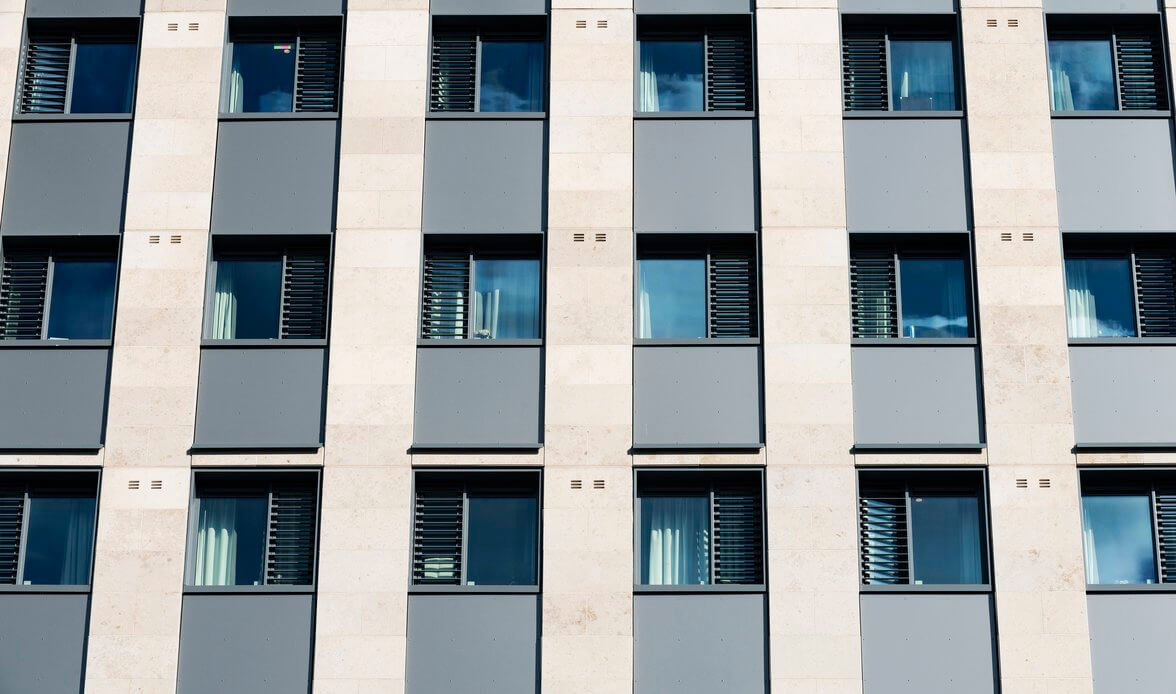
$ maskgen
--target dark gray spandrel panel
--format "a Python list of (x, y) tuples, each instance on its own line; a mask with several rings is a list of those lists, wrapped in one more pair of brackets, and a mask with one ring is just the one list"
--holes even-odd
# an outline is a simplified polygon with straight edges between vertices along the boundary
[(313, 638), (314, 597), (310, 595), (260, 594), (190, 594), (183, 597), (179, 655), (177, 694), (307, 694), (310, 690), (310, 672)]
[(634, 5), (635, 11), (640, 14), (746, 14), (752, 10), (752, 0), (635, 0)]
[(343, 0), (229, 0), (228, 5), (228, 16), (240, 16), (244, 17), (257, 16), (328, 16), (341, 15), (343, 11)]
[(1176, 440), (1176, 397), (1176, 346), (1084, 346), (1070, 347), (1071, 387), (1076, 444), (1169, 444)]
[(634, 124), (634, 230), (639, 231), (754, 231), (756, 227), (756, 187), (757, 147), (754, 120), (639, 119)]
[(530, 15), (545, 14), (547, 10), (548, 0), (431, 0), (430, 9), (434, 15)]
[(669, 595), (640, 594), (634, 596), (634, 694), (714, 694), (720, 692), (747, 694), (766, 692), (765, 644), (767, 638), (764, 595), (760, 594), (703, 594)]
[(1176, 227), (1176, 181), (1174, 177), (1172, 123), (1170, 119), (1105, 118), (1101, 119), (1057, 118), (1052, 123), (1061, 231), (1173, 231)]
[(325, 234), (333, 231), (336, 160), (337, 120), (233, 120), (220, 122), (216, 158), (211, 230), (216, 234)]
[(1091, 13), (1096, 14), (1136, 13), (1155, 13), (1159, 11), (1159, 5), (1157, 0), (1044, 0), (1044, 9), (1046, 13), (1067, 14)]
[(542, 347), (495, 347), (418, 347), (414, 423), (414, 445), (431, 447), (458, 446), (512, 447), (537, 446), (541, 441), (542, 385)]
[(200, 447), (251, 448), (267, 447), (317, 448), (323, 441), (324, 386), (327, 349), (318, 347), (290, 348), (268, 347), (260, 348), (206, 347), (201, 352), (195, 435), (195, 444)]
[(761, 379), (759, 346), (636, 346), (634, 350), (634, 445), (650, 447), (664, 446), (737, 447), (755, 446), (762, 442)]
[(120, 233), (128, 162), (128, 147), (131, 123), (127, 121), (103, 122), (26, 122), (12, 123), (8, 172), (0, 230), (4, 235), (96, 235)]
[(870, 347), (852, 347), (855, 443), (862, 445), (964, 445), (982, 443), (982, 435), (976, 352), (974, 346), (946, 347)]
[(539, 597), (535, 595), (437, 594), (433, 595), (415, 594), (408, 597), (408, 622), (406, 688), (407, 694), (525, 694), (538, 692), (539, 612)]
[(849, 231), (882, 231), (905, 232), (932, 231), (966, 231), (968, 227), (968, 204), (965, 176), (963, 121), (959, 119), (890, 119), (846, 119), (844, 123), (847, 220)]
[(992, 694), (996, 691), (994, 661), (994, 645), (991, 597), (987, 594), (862, 594), (861, 599), (863, 694), (906, 694), (923, 693), (966, 694)]
[(139, 17), (142, 11), (142, 0), (26, 0), (26, 17), (31, 18), (98, 18), (121, 17)]
[(541, 120), (429, 120), (426, 125), (423, 230), (428, 233), (522, 233), (543, 231), (545, 122)]
[(1176, 594), (1088, 594), (1088, 610), (1094, 690), (1095, 694), (1170, 694), (1176, 681), (1176, 658), (1172, 657), (1173, 637), (1172, 626), (1176, 621)]
[(40, 594), (0, 593), (0, 693), (79, 694), (83, 681), (89, 598), (89, 594)]
[(109, 348), (24, 348), (13, 347), (0, 349), (0, 416), (0, 449), (96, 449), (102, 445), (110, 352)]

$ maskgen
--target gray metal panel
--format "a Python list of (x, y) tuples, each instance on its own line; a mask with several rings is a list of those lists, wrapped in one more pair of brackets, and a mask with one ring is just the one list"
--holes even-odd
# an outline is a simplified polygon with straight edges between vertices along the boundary
[(215, 233), (230, 234), (324, 234), (333, 232), (337, 134), (338, 120), (302, 120), (242, 120), (222, 121), (219, 126), (215, 172), (211, 230)]
[(414, 444), (420, 446), (515, 446), (538, 445), (541, 439), (542, 383), (542, 347), (487, 347), (418, 347), (414, 423)]
[(635, 0), (634, 5), (635, 11), (640, 14), (726, 14), (749, 13), (752, 9), (752, 0)]
[(120, 234), (128, 161), (128, 146), (131, 125), (130, 121), (86, 122), (12, 122), (9, 165), (0, 230), (5, 235), (28, 234), (33, 235)]
[(95, 449), (102, 445), (110, 352), (108, 348), (12, 348), (0, 349), (0, 430), (0, 449)]
[(634, 122), (634, 231), (754, 231), (756, 227), (756, 191), (757, 147), (754, 120), (640, 119)]
[(966, 231), (968, 227), (968, 204), (965, 176), (963, 121), (959, 119), (889, 119), (846, 119), (844, 123), (845, 147), (847, 223), (850, 231)]
[(468, 593), (464, 594), (414, 594), (408, 596), (408, 624), (406, 682), (406, 694), (523, 694), (538, 692), (539, 599), (537, 595), (493, 595)]
[(764, 594), (713, 594), (699, 593), (674, 595), (639, 594), (634, 596), (634, 694), (714, 694), (720, 692), (747, 694), (767, 691), (765, 657), (767, 639)]
[(1176, 218), (1176, 180), (1173, 167), (1173, 139), (1171, 119), (1106, 118), (1102, 119), (1057, 118), (1052, 123), (1061, 231), (1173, 231)]
[(1044, 0), (1044, 10), (1048, 13), (1067, 14), (1089, 13), (1098, 14), (1133, 13), (1155, 13), (1159, 11), (1159, 3), (1155, 0)]
[(79, 694), (82, 688), (89, 603), (89, 594), (46, 594), (0, 593), (0, 693)]
[(142, 0), (26, 0), (26, 17), (31, 18), (100, 18), (123, 17), (139, 17), (142, 11)]
[(343, 0), (228, 0), (228, 16), (277, 16), (281, 17), (306, 16), (328, 16), (341, 15), (343, 11)]
[(880, 444), (944, 445), (981, 443), (983, 434), (980, 419), (980, 401), (976, 350), (975, 346), (947, 347), (871, 347), (852, 347), (855, 443), (863, 445)]
[(955, 13), (957, 0), (840, 0), (839, 4), (840, 10), (843, 14), (869, 14), (873, 13), (892, 14), (932, 14)]
[(426, 125), (423, 231), (437, 233), (519, 233), (544, 231), (544, 162), (546, 121), (540, 120), (475, 120), (429, 120)]
[(201, 352), (195, 435), (195, 445), (202, 447), (267, 447), (314, 448), (322, 444), (326, 349), (319, 347), (292, 348), (268, 347), (257, 348), (205, 347)]
[(762, 443), (761, 377), (760, 351), (758, 346), (636, 346), (634, 350), (633, 422), (635, 444), (641, 446), (680, 445), (717, 446), (751, 446)]
[(307, 594), (192, 594), (183, 596), (177, 694), (289, 694), (310, 692), (310, 669), (313, 638), (314, 596)]
[(991, 694), (995, 692), (994, 646), (991, 598), (989, 594), (862, 594), (861, 599), (863, 694), (910, 694), (914, 693)]
[(1095, 694), (1170, 694), (1176, 681), (1176, 660), (1172, 656), (1172, 625), (1176, 619), (1176, 594), (1088, 594), (1088, 609), (1094, 689)]
[(431, 0), (430, 9), (433, 15), (537, 15), (547, 13), (548, 0)]
[(1170, 443), (1174, 440), (1173, 423), (1176, 418), (1176, 346), (1121, 346), (1076, 346), (1070, 348), (1071, 387), (1076, 442), (1080, 444), (1145, 444)]

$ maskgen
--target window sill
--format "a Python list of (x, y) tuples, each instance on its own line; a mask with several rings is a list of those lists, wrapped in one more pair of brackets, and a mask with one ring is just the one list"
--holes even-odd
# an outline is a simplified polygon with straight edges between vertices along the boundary
[[(323, 447), (323, 441), (303, 445), (293, 445), (289, 443), (269, 444), (260, 443), (232, 445), (227, 444), (193, 443), (189, 448), (189, 453), (198, 454), (234, 454), (256, 452), (279, 454), (284, 453), (318, 453)], [(303, 467), (311, 468), (315, 466), (308, 465)]]
[(766, 593), (766, 584), (717, 584), (695, 585), (655, 585), (635, 584), (633, 588), (634, 594), (688, 594), (711, 593)]
[(542, 449), (544, 444), (535, 442), (519, 443), (487, 443), (483, 444), (475, 443), (415, 443), (411, 444), (410, 453), (416, 452), (437, 454), (450, 451), (467, 453), (473, 451), (492, 451), (496, 453), (505, 453), (514, 452), (531, 453)]
[(14, 585), (6, 584), (0, 586), (0, 593), (56, 594), (86, 594), (90, 592), (91, 587), (88, 585)]
[(1124, 338), (1070, 338), (1067, 344), (1071, 347), (1112, 346), (1154, 346), (1171, 345), (1176, 346), (1176, 338), (1167, 338), (1128, 337)]
[(701, 347), (728, 346), (751, 346), (760, 344), (760, 338), (697, 338), (693, 339), (665, 338), (635, 338), (634, 347), (671, 346), (697, 346)]
[(848, 120), (862, 119), (866, 120), (883, 119), (918, 119), (925, 120), (932, 119), (961, 120), (965, 117), (964, 110), (952, 110), (950, 111), (843, 111), (843, 119)]
[(469, 111), (445, 111), (439, 112), (429, 111), (426, 115), (426, 120), (545, 120), (548, 112), (491, 112)]
[(57, 339), (53, 340), (43, 339), (32, 340), (18, 339), (0, 339), (0, 349), (19, 349), (23, 348), (38, 349), (70, 349), (85, 348), (108, 349), (113, 346), (113, 340), (83, 340)]
[(328, 340), (323, 339), (201, 339), (201, 348), (323, 348), (328, 347)]
[(879, 451), (897, 452), (911, 450), (925, 451), (929, 450), (958, 451), (977, 451), (986, 449), (986, 443), (982, 442), (970, 443), (855, 443), (850, 453), (859, 453)]
[(918, 347), (951, 346), (963, 347), (970, 346), (976, 346), (979, 341), (975, 338), (853, 338), (850, 346), (861, 347)]
[(671, 443), (634, 443), (630, 446), (632, 451), (647, 453), (662, 451), (686, 452), (695, 451), (708, 453), (725, 452), (735, 453), (740, 452), (754, 452), (762, 450), (765, 446), (764, 442), (746, 443), (686, 443), (675, 442)]
[(315, 585), (266, 585), (256, 586), (252, 585), (230, 586), (201, 586), (185, 585), (183, 592), (187, 594), (313, 594), (315, 590)]
[(1135, 451), (1176, 451), (1176, 442), (1079, 442), (1074, 445), (1075, 452), (1098, 451), (1130, 452)]
[(340, 114), (337, 110), (332, 112), (261, 112), (239, 113), (227, 113), (221, 112), (218, 117), (220, 121), (266, 121), (289, 120), (339, 120)]
[(37, 113), (33, 114), (14, 114), (12, 118), (13, 122), (131, 122), (134, 117), (134, 113), (56, 113), (52, 114), (46, 113)]
[(1152, 593), (1169, 594), (1176, 593), (1176, 584), (1126, 584), (1122, 585), (1114, 584), (1088, 584), (1085, 591), (1089, 594), (1119, 594)]
[(1168, 110), (1087, 110), (1085, 111), (1051, 111), (1051, 118), (1058, 119), (1068, 119), (1072, 118), (1083, 119), (1164, 119), (1171, 118), (1172, 112)]
[(538, 595), (541, 591), (540, 585), (439, 585), (435, 584), (425, 585), (414, 585), (409, 586), (409, 594), (529, 594)]
[(682, 111), (648, 112), (634, 111), (634, 120), (752, 120), (756, 118), (756, 110), (748, 111)]
[(864, 594), (869, 593), (911, 593), (966, 594), (984, 594), (993, 592), (991, 584), (905, 584), (901, 585), (861, 585), (860, 592)]
[(428, 339), (418, 338), (417, 346), (425, 348), (436, 347), (441, 348), (464, 347), (494, 348), (499, 347), (543, 347), (543, 339), (454, 339), (450, 338), (434, 339)]

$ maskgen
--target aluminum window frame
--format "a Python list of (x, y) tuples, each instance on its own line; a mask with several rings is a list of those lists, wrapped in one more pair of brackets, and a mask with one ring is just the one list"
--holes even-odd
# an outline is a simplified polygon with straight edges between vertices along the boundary
[[(26, 18), (22, 23), (22, 35), (13, 105), (13, 121), (44, 120), (133, 120), (136, 110), (142, 54), (142, 42), (143, 24), (141, 17), (125, 18), (78, 19), (44, 18)], [(135, 57), (131, 77), (131, 102), (129, 111), (105, 113), (75, 113), (71, 111), (77, 49), (80, 36), (83, 43), (88, 43), (88, 39), (102, 39), (113, 44), (118, 39), (128, 39), (135, 47)], [(70, 54), (65, 101), (62, 113), (25, 112), (22, 95), (28, 48), (34, 37), (42, 33), (50, 34), (56, 32), (70, 35)]]
[[(1127, 260), (1130, 272), (1130, 289), (1135, 336), (1095, 337), (1071, 337), (1067, 328), (1067, 342), (1069, 346), (1122, 344), (1127, 345), (1170, 344), (1176, 343), (1176, 336), (1144, 336), (1139, 286), (1137, 279), (1137, 254), (1141, 247), (1146, 247), (1152, 237), (1161, 241), (1154, 244), (1167, 248), (1176, 256), (1176, 238), (1168, 234), (1142, 235), (1130, 235), (1121, 238), (1114, 235), (1079, 233), (1063, 234), (1063, 291), (1069, 290), (1065, 275), (1065, 262), (1071, 259), (1094, 259)], [(1069, 313), (1064, 301), (1063, 309)]]
[[(548, 15), (486, 16), (475, 18), (441, 15), (430, 15), (429, 39), (428, 80), (426, 100), (426, 119), (466, 119), (487, 118), (507, 120), (520, 119), (546, 119), (550, 108), (551, 64), (551, 40), (550, 19)], [(507, 42), (541, 42), (543, 46), (543, 83), (539, 96), (542, 109), (535, 111), (485, 111), (481, 110), (482, 48), (484, 40)], [(475, 49), (473, 111), (432, 110), (431, 80), (433, 68), (432, 52), (436, 38), (459, 33), (473, 34)], [(519, 29), (520, 24), (526, 28)]]
[[(89, 593), (92, 587), (96, 561), (96, 546), (101, 505), (102, 468), (85, 466), (81, 467), (34, 468), (0, 468), (0, 484), (7, 483), (8, 478), (16, 478), (17, 482), (9, 486), (24, 488), (23, 515), (16, 578), (14, 584), (0, 584), (0, 593)], [(58, 491), (67, 493), (59, 496), (76, 496), (80, 498), (93, 498), (95, 503), (90, 561), (89, 581), (82, 584), (24, 584), (23, 577), (29, 527), (29, 499), (44, 491)], [(74, 478), (59, 485), (49, 481), (56, 477)], [(92, 497), (88, 496), (90, 479), (93, 484)]]
[[(219, 120), (269, 120), (288, 119), (339, 120), (342, 106), (345, 51), (345, 27), (341, 17), (324, 16), (320, 17), (229, 17), (225, 29), (218, 114)], [(293, 46), (294, 53), (291, 107), (289, 111), (253, 111), (233, 112), (229, 111), (234, 48), (237, 43), (277, 42), (288, 40)], [(337, 34), (338, 38), (339, 55), (335, 90), (336, 108), (332, 111), (298, 111), (297, 106), (298, 82), (298, 58), (301, 53), (303, 34), (316, 32)]]
[[(882, 15), (844, 14), (840, 15), (839, 54), (844, 48), (844, 38), (848, 33), (871, 29), (881, 31), (886, 59), (886, 110), (852, 110), (845, 108), (845, 96), (846, 76), (843, 69), (839, 85), (843, 93), (841, 99), (843, 118), (962, 118), (967, 114), (961, 22), (958, 13), (942, 14), (911, 15), (907, 14)], [(899, 40), (948, 40), (952, 46), (952, 73), (956, 108), (948, 110), (895, 110), (893, 89), (891, 83), (891, 45), (895, 37)]]

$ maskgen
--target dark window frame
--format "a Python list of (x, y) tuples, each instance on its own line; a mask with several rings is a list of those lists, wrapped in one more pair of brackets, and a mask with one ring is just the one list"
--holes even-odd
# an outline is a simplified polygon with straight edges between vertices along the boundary
[[(961, 32), (958, 15), (906, 15), (873, 17), (868, 15), (843, 15), (841, 19), (842, 107), (844, 115), (873, 118), (900, 117), (945, 118), (962, 117), (966, 110)], [(894, 105), (894, 91), (891, 87), (891, 45), (893, 40), (946, 40), (952, 44), (952, 74), (956, 108), (949, 110), (895, 110)], [(856, 36), (864, 36), (877, 33), (883, 44), (885, 62), (882, 67), (885, 81), (886, 109), (849, 108), (849, 70), (846, 65), (847, 41)]]
[[(1113, 96), (1116, 108), (1103, 110), (1055, 110), (1050, 97), (1051, 117), (1093, 118), (1113, 116), (1120, 113), (1141, 116), (1170, 113), (1172, 96), (1169, 88), (1170, 68), (1167, 37), (1162, 16), (1158, 14), (1128, 15), (1077, 15), (1047, 14), (1045, 23), (1046, 33), (1046, 63), (1047, 71), (1051, 69), (1049, 45), (1052, 40), (1104, 39), (1109, 41), (1113, 79)], [(1124, 31), (1147, 31), (1158, 47), (1159, 59), (1153, 64), (1161, 73), (1154, 82), (1163, 93), (1159, 98), (1161, 109), (1138, 109), (1124, 108), (1121, 70), (1118, 51), (1118, 38)]]
[[(279, 18), (250, 18), (229, 18), (224, 48), (219, 104), (219, 118), (224, 119), (339, 119), (342, 105), (344, 46), (344, 32), (341, 20), (335, 17)], [(233, 68), (233, 51), (235, 43), (264, 42), (287, 41), (293, 44), (295, 53), (291, 99), (291, 109), (287, 111), (254, 111), (230, 112), (230, 97)], [(299, 58), (302, 54), (304, 37), (313, 36), (330, 36), (335, 39), (336, 58), (333, 101), (335, 106), (332, 110), (298, 109), (299, 79)]]
[[(1176, 338), (1176, 329), (1169, 335), (1145, 335), (1145, 329), (1140, 290), (1138, 257), (1140, 253), (1152, 250), (1156, 253), (1171, 254), (1176, 264), (1176, 236), (1166, 234), (1150, 235), (1129, 235), (1125, 237), (1077, 234), (1064, 234), (1063, 239), (1063, 291), (1070, 289), (1065, 282), (1065, 261), (1072, 259), (1097, 259), (1126, 260), (1129, 266), (1131, 299), (1133, 311), (1135, 335), (1114, 337), (1070, 337), (1067, 329), (1067, 340), (1071, 345), (1094, 344), (1139, 344), (1173, 342)], [(1176, 292), (1176, 273), (1171, 291)], [(1063, 310), (1069, 311), (1064, 304)]]
[(1087, 496), (1113, 496), (1119, 494), (1147, 495), (1149, 499), (1149, 516), (1157, 582), (1153, 584), (1091, 584), (1085, 574), (1086, 555), (1083, 550), (1083, 568), (1087, 593), (1176, 593), (1176, 566), (1169, 568), (1168, 573), (1173, 575), (1173, 580), (1164, 581), (1163, 541), (1160, 536), (1159, 508), (1157, 498), (1161, 487), (1169, 491), (1169, 496), (1176, 494), (1176, 469), (1169, 467), (1146, 468), (1127, 466), (1110, 467), (1104, 466), (1085, 466), (1079, 468), (1079, 505), (1080, 519), (1079, 534), (1085, 527), (1085, 511), (1083, 501)]
[[(727, 15), (638, 16), (635, 30), (633, 88), (633, 104), (634, 118), (754, 118), (758, 109), (758, 58), (754, 15)], [(703, 108), (698, 111), (641, 111), (640, 102), (641, 44), (642, 40), (696, 40), (702, 42), (703, 58)], [(709, 50), (712, 35), (718, 32), (743, 33), (747, 50), (746, 109), (712, 109), (709, 96), (712, 85)]]
[[(96, 561), (96, 545), (101, 493), (101, 469), (88, 467), (67, 468), (0, 469), (0, 488), (13, 489), (23, 488), (24, 496), (17, 568), (13, 583), (0, 583), (0, 592), (65, 593), (88, 593), (91, 589)], [(29, 499), (43, 493), (59, 497), (74, 496), (81, 498), (93, 498), (95, 503), (92, 544), (90, 548), (90, 573), (86, 584), (23, 584), (23, 575), (29, 529)]]
[[(121, 239), (102, 237), (89, 238), (67, 237), (37, 238), (7, 237), (0, 246), (0, 267), (10, 258), (26, 254), (45, 257), (46, 267), (41, 308), (41, 324), (39, 337), (8, 336), (4, 323), (5, 309), (0, 304), (0, 344), (26, 346), (52, 345), (89, 346), (110, 346), (113, 342), (114, 329), (117, 319), (118, 297), (121, 263)], [(61, 338), (49, 339), (48, 334), (52, 312), (52, 295), (55, 264), (59, 260), (103, 260), (115, 262), (114, 282), (112, 288), (112, 302), (110, 338)], [(5, 300), (4, 296), (0, 293), (0, 301)]]
[[(477, 118), (483, 115), (497, 119), (532, 119), (545, 118), (550, 106), (551, 60), (551, 43), (547, 23), (540, 17), (523, 16), (513, 17), (484, 17), (474, 20), (462, 18), (432, 16), (430, 22), (428, 102), (426, 112), (426, 118)], [(537, 111), (485, 111), (481, 110), (482, 46), (484, 41), (496, 41), (543, 42), (543, 84), (539, 97), (542, 108)], [(472, 108), (435, 108), (440, 98), (434, 88), (435, 65), (438, 41), (473, 40), (474, 50)]]
[[(22, 42), (18, 65), (17, 95), (14, 101), (14, 120), (68, 119), (85, 120), (132, 120), (136, 109), (138, 81), (142, 54), (142, 23), (139, 18), (97, 19), (29, 19), (24, 22)], [(128, 111), (109, 113), (75, 113), (71, 111), (73, 95), (73, 81), (76, 73), (75, 62), (79, 40), (83, 43), (134, 43), (135, 55), (131, 78), (131, 103)], [(30, 44), (41, 37), (69, 39), (70, 50), (66, 89), (62, 111), (26, 110), (24, 88)]]

